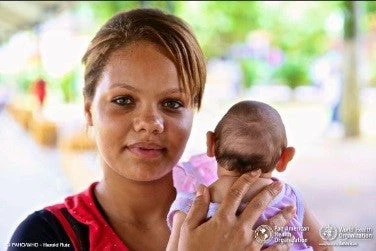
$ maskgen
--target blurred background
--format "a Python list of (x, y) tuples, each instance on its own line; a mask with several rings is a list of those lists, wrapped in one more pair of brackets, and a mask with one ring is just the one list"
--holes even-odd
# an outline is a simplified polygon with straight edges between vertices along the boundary
[[(97, 162), (95, 144), (86, 132), (82, 103), (83, 67), (80, 61), (91, 39), (105, 21), (117, 12), (142, 7), (158, 8), (183, 18), (194, 30), (207, 58), (208, 74), (202, 109), (196, 114), (192, 134), (182, 160), (187, 160), (191, 155), (205, 152), (205, 131), (213, 130), (219, 119), (232, 104), (243, 99), (259, 100), (271, 104), (279, 111), (285, 123), (289, 144), (296, 148), (296, 156), (284, 173), (276, 173), (276, 176), (294, 185), (301, 191), (308, 205), (324, 226), (371, 228), (375, 233), (376, 227), (376, 54), (376, 3), (341, 1), (285, 2), (145, 1), (67, 2), (63, 1), (0, 2), (0, 215), (0, 250), (4, 250), (16, 226), (29, 214), (49, 204), (62, 201), (67, 195), (83, 190), (93, 181), (100, 179), (101, 172)], [(376, 239), (356, 240), (358, 250), (376, 250)], [(342, 246), (340, 250), (355, 249)]]

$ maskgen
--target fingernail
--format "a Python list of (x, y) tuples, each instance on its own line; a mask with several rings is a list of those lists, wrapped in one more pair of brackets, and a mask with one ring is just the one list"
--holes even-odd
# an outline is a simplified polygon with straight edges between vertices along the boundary
[(201, 184), (199, 184), (196, 192), (196, 197), (202, 195), (203, 195), (204, 190), (204, 186)]
[(272, 185), (272, 189), (276, 192), (280, 192), (282, 188), (282, 182), (280, 181), (274, 181)]
[(291, 205), (287, 206), (287, 208), (288, 212), (292, 212), (290, 213), (294, 214), (296, 213), (296, 207), (292, 205)]
[(296, 212), (296, 207), (295, 206), (291, 206), (291, 209), (290, 209), (293, 214), (297, 213)]
[(256, 169), (258, 170), (254, 170), (249, 173), (251, 177), (254, 177), (258, 175), (261, 171), (260, 169)]

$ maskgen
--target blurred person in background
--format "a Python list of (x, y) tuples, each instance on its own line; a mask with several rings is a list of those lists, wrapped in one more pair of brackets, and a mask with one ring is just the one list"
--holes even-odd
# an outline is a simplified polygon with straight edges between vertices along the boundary
[(323, 55), (317, 59), (312, 68), (312, 73), (315, 85), (321, 88), (324, 100), (324, 101), (329, 107), (330, 111), (328, 124), (325, 133), (331, 135), (339, 135), (343, 133), (343, 127), (340, 115), (340, 108), (342, 96), (343, 86), (343, 73), (342, 66), (343, 58), (341, 52), (341, 45), (339, 41), (335, 41), (331, 46), (328, 52)]
[(37, 100), (39, 109), (41, 109), (43, 108), (46, 97), (46, 82), (44, 79), (40, 78), (37, 78), (33, 83), (31, 87), (32, 87), (32, 92), (34, 96), (35, 94), (36, 100)]

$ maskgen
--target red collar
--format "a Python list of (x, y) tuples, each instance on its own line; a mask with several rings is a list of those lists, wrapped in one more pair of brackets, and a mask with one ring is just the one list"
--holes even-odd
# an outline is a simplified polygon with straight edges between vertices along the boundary
[(111, 227), (100, 212), (96, 205), (95, 200), (94, 189), (98, 182), (94, 182), (87, 190), (76, 195), (70, 196), (65, 199), (65, 205), (70, 214), (76, 219), (89, 227), (89, 237), (90, 249), (101, 250), (116, 250), (129, 251), (125, 245)]

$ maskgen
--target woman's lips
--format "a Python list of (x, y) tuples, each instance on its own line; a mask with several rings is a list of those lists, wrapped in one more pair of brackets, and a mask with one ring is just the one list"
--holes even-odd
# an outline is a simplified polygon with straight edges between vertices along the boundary
[(162, 155), (162, 154), (165, 149), (165, 148), (157, 144), (153, 143), (137, 143), (129, 145), (126, 147), (130, 150), (129, 151), (138, 156), (144, 158), (157, 158)]

